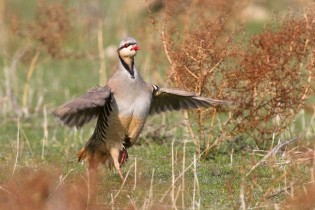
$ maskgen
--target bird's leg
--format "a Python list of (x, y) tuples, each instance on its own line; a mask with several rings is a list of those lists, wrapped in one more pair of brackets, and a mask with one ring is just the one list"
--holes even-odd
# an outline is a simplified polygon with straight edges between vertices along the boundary
[(117, 171), (120, 176), (121, 179), (124, 180), (124, 178), (120, 169), (119, 157), (120, 151), (119, 149), (114, 148), (113, 147), (110, 151), (113, 161), (115, 167)]
[(128, 158), (128, 153), (126, 148), (122, 148), (124, 149), (120, 150), (119, 160), (120, 166), (124, 164), (126, 160), (127, 162)]

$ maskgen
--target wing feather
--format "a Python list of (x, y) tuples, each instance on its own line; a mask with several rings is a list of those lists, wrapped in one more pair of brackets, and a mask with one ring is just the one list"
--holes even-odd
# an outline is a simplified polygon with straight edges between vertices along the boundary
[(53, 113), (56, 117), (60, 119), (64, 124), (70, 127), (81, 127), (85, 124), (98, 117), (99, 114), (104, 106), (108, 116), (111, 110), (107, 105), (106, 107), (105, 104), (110, 102), (111, 92), (110, 88), (105, 86), (106, 87), (95, 87), (91, 89), (84, 95), (62, 105), (56, 109)]
[(164, 88), (159, 88), (157, 85), (152, 86), (153, 90), (153, 94), (152, 101), (149, 113), (152, 114), (157, 114), (161, 112), (176, 110), (186, 109), (190, 109), (204, 107), (206, 108), (231, 103), (230, 101), (219, 100), (215, 99), (207, 98), (199, 96), (194, 93), (181, 90), (172, 89)]

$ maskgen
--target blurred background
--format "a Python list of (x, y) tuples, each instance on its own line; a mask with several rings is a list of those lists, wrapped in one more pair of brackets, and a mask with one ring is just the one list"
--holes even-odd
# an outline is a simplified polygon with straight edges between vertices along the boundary
[[(137, 56), (137, 65), (147, 81), (165, 85), (170, 65), (167, 59), (161, 35), (162, 28), (170, 25), (177, 24), (177, 30), (183, 30), (199, 24), (194, 23), (193, 17), (206, 16), (207, 20), (214, 19), (223, 14), (229, 13), (228, 28), (232, 30), (237, 27), (245, 27), (248, 34), (259, 33), (268, 21), (277, 16), (285, 16), (290, 12), (294, 14), (307, 8), (306, 2), (296, 1), (274, 1), (268, 0), (240, 1), (236, 3), (232, 1), (208, 1), (207, 3), (198, 1), (164, 1), (154, 0), (148, 1), (124, 0), (112, 1), (33, 1), (1, 0), (0, 8), (1, 28), (1, 62), (4, 68), (1, 72), (1, 103), (3, 114), (28, 114), (35, 109), (41, 109), (42, 105), (52, 106), (65, 101), (65, 94), (74, 94), (97, 84), (104, 84), (115, 68), (117, 61), (115, 50), (120, 40), (126, 36), (132, 36), (137, 39), (142, 50)], [(191, 21), (186, 17), (191, 14)], [(185, 37), (183, 32), (181, 37)]]
[[(79, 130), (65, 128), (52, 117), (52, 111), (64, 102), (81, 95), (88, 89), (97, 85), (104, 85), (115, 69), (117, 62), (117, 46), (124, 37), (131, 36), (137, 40), (141, 49), (135, 58), (136, 67), (146, 81), (158, 85), (185, 89), (205, 96), (236, 101), (237, 105), (220, 109), (183, 113), (171, 113), (150, 117), (138, 144), (131, 152), (131, 160), (125, 168), (137, 168), (132, 164), (137, 160), (141, 162), (137, 171), (132, 172), (131, 179), (141, 179), (140, 189), (129, 183), (125, 192), (114, 198), (121, 202), (116, 207), (126, 203), (132, 207), (152, 208), (156, 203), (158, 209), (165, 200), (165, 208), (222, 208), (244, 208), (248, 206), (276, 206), (286, 199), (285, 195), (296, 183), (297, 188), (313, 179), (312, 169), (305, 166), (312, 163), (314, 128), (313, 84), (314, 68), (314, 0), (244, 0), (238, 1), (164, 0), (109, 0), (65, 0), (61, 1), (45, 0), (0, 0), (0, 184), (9, 182), (19, 168), (60, 168), (54, 173), (66, 175), (71, 170), (77, 175), (84, 172), (84, 166), (76, 163), (75, 154), (93, 132), (93, 123)], [(104, 203), (95, 205), (101, 209), (111, 202), (120, 184), (115, 174), (104, 169), (103, 173), (114, 181), (103, 180), (97, 200)], [(275, 157), (250, 176), (245, 174), (260, 165), (261, 157)], [(272, 150), (278, 145), (295, 139), (299, 141), (291, 147)], [(181, 185), (171, 180), (171, 175), (188, 173), (186, 180), (180, 175)], [(148, 198), (143, 190), (151, 187), (161, 187)], [(168, 199), (169, 185), (178, 190), (177, 197), (172, 193)], [(135, 196), (124, 201), (131, 187)], [(300, 160), (298, 169), (290, 162), (295, 158)], [(186, 171), (181, 165), (185, 166), (198, 161), (198, 167), (191, 164)], [(153, 182), (152, 167), (158, 180)], [(266, 178), (257, 182), (257, 176)], [(174, 145), (176, 153), (175, 158), (172, 149)], [(283, 152), (276, 157), (278, 150)], [(177, 165), (174, 170), (171, 162)]]

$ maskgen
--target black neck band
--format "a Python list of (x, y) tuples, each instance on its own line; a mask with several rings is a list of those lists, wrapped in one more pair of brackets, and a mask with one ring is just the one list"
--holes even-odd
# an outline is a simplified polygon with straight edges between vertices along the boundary
[(122, 59), (120, 55), (119, 54), (119, 58), (121, 62), (124, 67), (129, 73), (130, 74), (132, 79), (133, 79), (135, 78), (134, 73), (134, 69), (133, 71), (134, 65), (134, 61), (132, 58), (132, 62), (130, 67), (123, 59)]

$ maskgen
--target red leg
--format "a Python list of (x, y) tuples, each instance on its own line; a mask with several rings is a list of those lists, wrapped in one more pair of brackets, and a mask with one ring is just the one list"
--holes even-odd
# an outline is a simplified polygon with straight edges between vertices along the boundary
[(121, 151), (120, 149), (119, 160), (120, 165), (124, 165), (122, 164), (126, 163), (124, 162), (128, 160), (128, 154), (127, 149), (123, 148)]

